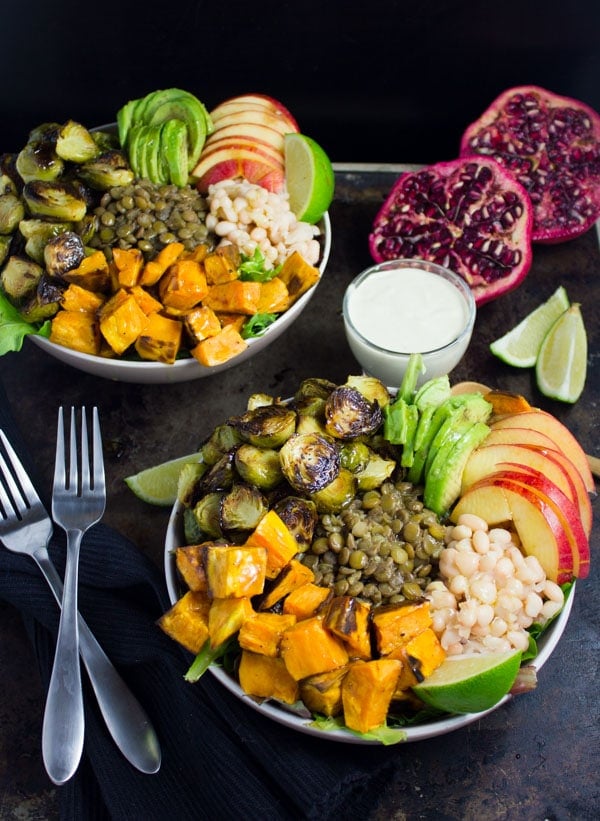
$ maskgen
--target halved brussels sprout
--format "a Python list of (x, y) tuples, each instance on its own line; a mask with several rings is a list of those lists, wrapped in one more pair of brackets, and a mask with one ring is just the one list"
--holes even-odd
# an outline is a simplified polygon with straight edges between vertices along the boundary
[(234, 465), (234, 458), (235, 454), (233, 451), (225, 454), (214, 464), (210, 467), (208, 471), (201, 477), (198, 489), (203, 494), (218, 491), (229, 490), (232, 486), (235, 478)]
[(35, 216), (49, 217), (58, 220), (79, 221), (85, 216), (87, 209), (87, 202), (80, 189), (72, 183), (54, 181), (46, 182), (39, 180), (32, 180), (23, 187), (23, 197), (31, 214)]
[(12, 240), (12, 237), (7, 235), (0, 235), (0, 265), (2, 265), (9, 254)]
[(381, 408), (385, 407), (391, 400), (390, 394), (386, 386), (377, 378), (366, 375), (352, 375), (347, 378), (346, 385), (357, 389), (370, 402), (377, 401)]
[(381, 408), (377, 402), (369, 402), (356, 387), (340, 386), (331, 393), (327, 400), (325, 409), (326, 421), (326, 429), (329, 434), (340, 439), (352, 439), (373, 433), (381, 426), (383, 418)]
[(339, 511), (348, 506), (355, 497), (357, 489), (357, 481), (354, 474), (342, 467), (335, 479), (326, 486), (311, 494), (311, 499), (315, 502), (318, 512), (327, 512), (334, 513)]
[(26, 254), (42, 266), (44, 263), (44, 250), (46, 245), (50, 239), (70, 230), (72, 226), (70, 222), (54, 222), (42, 219), (24, 219), (19, 224), (19, 231), (26, 240), (25, 249)]
[(247, 410), (253, 410), (259, 407), (264, 406), (273, 405), (275, 401), (273, 396), (263, 393), (255, 393), (250, 396), (247, 403)]
[(79, 266), (85, 256), (85, 249), (81, 237), (76, 233), (72, 231), (65, 231), (57, 236), (50, 238), (46, 244), (44, 250), (44, 261), (47, 272), (52, 276), (60, 277), (67, 272)]
[(193, 515), (200, 533), (203, 534), (201, 540), (207, 537), (212, 538), (221, 538), (222, 534), (220, 513), (221, 509), (221, 500), (224, 494), (221, 492), (210, 492), (203, 496), (193, 507)]
[(91, 188), (102, 191), (106, 191), (113, 187), (128, 185), (134, 178), (134, 174), (130, 167), (125, 154), (118, 150), (109, 150), (80, 166), (78, 174)]
[(185, 464), (181, 470), (178, 480), (177, 493), (177, 500), (188, 508), (194, 495), (194, 489), (197, 483), (208, 469), (208, 466), (202, 461)]
[(4, 291), (11, 301), (17, 303), (30, 296), (34, 293), (43, 274), (43, 269), (37, 263), (32, 260), (13, 255), (8, 260), (0, 276), (0, 281)]
[(40, 140), (33, 142), (28, 142), (16, 157), (16, 169), (25, 183), (35, 180), (52, 181), (60, 177), (64, 170), (64, 162), (56, 153), (54, 144), (49, 141)]
[(240, 416), (230, 419), (229, 423), (236, 429), (244, 440), (260, 447), (275, 448), (280, 447), (295, 432), (297, 415), (294, 410), (284, 405), (276, 404), (256, 407)]
[(81, 238), (84, 245), (89, 245), (93, 237), (95, 236), (99, 229), (99, 219), (97, 215), (93, 213), (87, 213), (82, 220), (78, 221), (74, 227)]
[(294, 399), (297, 400), (316, 397), (326, 399), (329, 395), (337, 386), (329, 380), (320, 378), (309, 378), (302, 381), (298, 389), (294, 395)]
[(235, 451), (235, 467), (238, 473), (244, 481), (263, 490), (270, 490), (277, 486), (283, 479), (280, 462), (279, 453), (276, 449), (258, 447), (249, 443), (244, 443)]
[(207, 464), (212, 465), (219, 461), (224, 455), (232, 450), (243, 441), (235, 428), (229, 424), (223, 424), (217, 426), (202, 446), (201, 449), (203, 459)]
[(304, 434), (295, 434), (287, 440), (280, 450), (280, 458), (283, 474), (292, 487), (300, 493), (312, 494), (332, 482), (340, 472), (340, 456), (337, 446), (329, 437), (316, 433), (306, 433)]
[(77, 163), (84, 163), (89, 161), (99, 153), (99, 149), (96, 142), (89, 131), (82, 125), (72, 120), (70, 120), (60, 127), (56, 139), (56, 152), (58, 156), (65, 160)]
[(21, 316), (29, 323), (35, 323), (44, 321), (58, 312), (60, 305), (65, 285), (58, 280), (53, 279), (44, 273), (38, 283), (34, 294), (20, 309)]
[(14, 193), (0, 194), (0, 234), (7, 235), (12, 233), (17, 229), (19, 222), (25, 217), (25, 212), (23, 204), (20, 198)]
[(344, 443), (340, 448), (341, 466), (354, 473), (364, 469), (369, 461), (371, 454), (369, 447), (363, 442), (355, 441)]
[(299, 552), (305, 552), (310, 548), (313, 538), (314, 531), (318, 522), (318, 515), (315, 503), (311, 500), (295, 496), (286, 496), (275, 504), (273, 508), (293, 535), (297, 543)]
[(392, 459), (387, 459), (371, 450), (368, 460), (360, 470), (355, 473), (358, 485), (358, 489), (361, 491), (371, 490), (379, 487), (391, 476), (395, 469), (396, 465), (396, 461)]
[(183, 527), (185, 544), (189, 545), (201, 543), (205, 538), (205, 533), (201, 529), (195, 516), (193, 508), (189, 507), (185, 507), (183, 513)]
[(220, 504), (220, 523), (222, 530), (230, 536), (237, 531), (249, 532), (255, 529), (259, 522), (268, 511), (268, 505), (266, 499), (258, 489), (249, 485), (239, 483), (234, 485), (230, 491), (222, 496)]

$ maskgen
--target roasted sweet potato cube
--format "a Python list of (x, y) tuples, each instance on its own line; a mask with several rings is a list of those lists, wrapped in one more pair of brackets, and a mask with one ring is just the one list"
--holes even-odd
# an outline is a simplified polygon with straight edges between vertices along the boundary
[(103, 336), (112, 349), (118, 354), (124, 353), (135, 341), (142, 331), (146, 323), (146, 316), (133, 296), (122, 288), (104, 304), (99, 313), (100, 329)]
[(119, 286), (129, 288), (137, 285), (144, 265), (144, 258), (142, 253), (138, 248), (122, 249), (117, 246), (112, 248), (112, 255), (117, 271), (117, 277)]
[(243, 327), (247, 320), (247, 316), (243, 314), (239, 314), (220, 312), (214, 312), (221, 324), (221, 327), (232, 326), (241, 334)]
[(70, 270), (62, 275), (66, 282), (78, 284), (79, 286), (95, 292), (108, 293), (111, 289), (111, 276), (107, 259), (102, 251), (97, 251), (84, 258), (78, 267)]
[(176, 548), (175, 553), (175, 561), (177, 570), (190, 590), (197, 591), (208, 591), (208, 584), (205, 567), (205, 559), (208, 548), (206, 544), (196, 544)]
[(378, 650), (381, 655), (389, 655), (395, 648), (405, 644), (413, 637), (432, 624), (429, 601), (423, 600), (418, 602), (404, 603), (379, 607), (374, 610), (372, 621)]
[(146, 286), (151, 286), (156, 284), (165, 272), (182, 254), (184, 250), (184, 244), (177, 242), (173, 242), (166, 245), (157, 255), (154, 259), (147, 262), (142, 271), (138, 284)]
[(282, 659), (253, 653), (247, 650), (242, 650), (238, 672), (241, 689), (247, 694), (260, 698), (273, 698), (288, 704), (292, 704), (298, 700), (299, 692), (298, 684), (289, 673)]
[(148, 316), (141, 332), (135, 341), (135, 348), (140, 357), (147, 360), (159, 361), (168, 364), (174, 364), (181, 345), (183, 326), (180, 321), (166, 317), (158, 313), (153, 313)]
[(345, 666), (327, 672), (308, 677), (300, 683), (300, 696), (305, 705), (311, 712), (329, 716), (337, 716), (343, 713), (342, 692), (342, 684), (350, 666)]
[(96, 313), (104, 303), (105, 297), (101, 294), (90, 291), (72, 282), (62, 294), (61, 303), (63, 310), (68, 311), (80, 311), (90, 313)]
[(202, 265), (192, 260), (180, 260), (169, 266), (159, 281), (158, 288), (160, 300), (166, 307), (186, 311), (191, 309), (200, 303), (208, 293), (208, 286)]
[(182, 259), (190, 259), (195, 261), (201, 263), (209, 253), (210, 249), (209, 245), (205, 243), (201, 243), (189, 251), (184, 251), (181, 256)]
[(159, 627), (168, 635), (192, 653), (197, 654), (205, 643), (209, 636), (208, 620), (211, 603), (206, 594), (202, 592), (187, 591), (158, 621)]
[(211, 605), (208, 620), (210, 642), (211, 648), (216, 648), (241, 629), (245, 621), (253, 615), (253, 610), (249, 597), (236, 598), (214, 599)]
[(211, 546), (206, 555), (206, 568), (209, 593), (214, 598), (234, 598), (251, 597), (262, 593), (264, 587), (266, 564), (266, 549), (259, 547)]
[(358, 661), (352, 664), (342, 684), (342, 695), (344, 720), (347, 727), (358, 732), (365, 733), (384, 724), (390, 704), (402, 666), (401, 661), (387, 658), (368, 661)]
[(64, 310), (57, 313), (51, 321), (50, 341), (68, 348), (87, 354), (96, 355), (100, 354), (101, 342), (99, 326), (95, 314), (79, 311), (68, 311)]
[(207, 306), (198, 306), (183, 315), (183, 321), (186, 332), (194, 346), (204, 339), (214, 336), (220, 332), (222, 328), (220, 320), (212, 309)]
[(314, 573), (310, 568), (294, 558), (280, 572), (274, 580), (267, 580), (263, 595), (260, 599), (258, 607), (262, 611), (269, 610), (291, 593), (295, 589), (314, 580)]
[(148, 316), (153, 313), (160, 311), (163, 307), (161, 303), (144, 287), (137, 285), (129, 289), (129, 292), (133, 295), (143, 312)]
[(295, 615), (299, 621), (315, 615), (332, 597), (332, 591), (328, 588), (310, 582), (302, 585), (289, 593), (286, 597), (283, 603), (283, 612)]
[(238, 249), (233, 245), (229, 244), (218, 247), (215, 251), (205, 256), (203, 262), (207, 280), (210, 285), (219, 284), (231, 281), (238, 278), (238, 269), (241, 262), (241, 258)]
[(201, 364), (210, 367), (220, 364), (240, 354), (248, 347), (247, 343), (241, 336), (234, 326), (226, 326), (214, 336), (206, 338), (197, 344), (190, 352)]
[(252, 281), (244, 281), (237, 279), (232, 281), (210, 286), (203, 302), (217, 312), (234, 313), (248, 315), (256, 314), (261, 290), (261, 283)]
[(348, 653), (342, 642), (325, 628), (322, 618), (314, 617), (299, 622), (284, 632), (280, 646), (280, 653), (285, 662), (287, 668), (294, 679), (300, 680), (310, 676), (344, 666), (348, 661)]
[(287, 287), (280, 277), (276, 276), (271, 279), (262, 283), (257, 312), (262, 313), (280, 313), (286, 310), (289, 304), (289, 295)]
[(352, 596), (339, 596), (332, 599), (327, 608), (325, 618), (325, 625), (333, 633), (344, 641), (348, 648), (351, 657), (356, 657), (367, 660), (372, 657), (369, 619), (371, 608), (368, 604)]
[(402, 663), (402, 669), (397, 684), (397, 690), (405, 690), (421, 682), (434, 672), (446, 658), (446, 653), (432, 628), (428, 627), (412, 638), (404, 645), (393, 650), (387, 658), (399, 659)]
[(318, 282), (320, 275), (319, 269), (306, 262), (299, 252), (294, 251), (284, 262), (278, 275), (287, 287), (290, 305), (294, 302), (314, 285)]
[(271, 656), (278, 655), (280, 642), (284, 631), (296, 623), (296, 616), (273, 613), (255, 613), (250, 618), (246, 619), (240, 629), (238, 640), (241, 647), (256, 653)]
[[(267, 578), (275, 578), (298, 552), (298, 546), (292, 533), (279, 516), (275, 510), (271, 509), (265, 514), (247, 540), (246, 544), (261, 546), (267, 550)], [(308, 581), (312, 579), (304, 579)]]

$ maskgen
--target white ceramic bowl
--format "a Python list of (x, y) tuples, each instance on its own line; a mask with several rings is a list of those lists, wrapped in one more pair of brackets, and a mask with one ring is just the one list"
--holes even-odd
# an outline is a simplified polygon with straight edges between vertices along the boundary
[[(237, 356), (219, 365), (208, 367), (204, 366), (192, 357), (178, 360), (171, 365), (158, 362), (106, 358), (82, 353), (53, 343), (44, 337), (33, 335), (28, 336), (40, 348), (64, 363), (93, 375), (113, 380), (132, 383), (165, 384), (189, 381), (215, 374), (241, 364), (272, 343), (291, 326), (311, 300), (319, 283), (317, 282), (268, 328), (262, 336), (249, 339), (247, 348)], [(322, 242), (321, 258), (318, 266), (322, 277), (329, 258), (331, 246), (331, 224), (327, 212), (320, 223)]]
[[(216, 679), (234, 695), (253, 709), (273, 720), (296, 731), (328, 740), (354, 744), (376, 745), (380, 742), (367, 740), (344, 730), (323, 731), (311, 725), (311, 720), (273, 701), (266, 701), (259, 703), (245, 694), (235, 679), (221, 667), (212, 664), (208, 669)], [(166, 533), (164, 556), (164, 565), (165, 577), (170, 600), (173, 605), (184, 591), (180, 583), (175, 564), (173, 551), (184, 544), (183, 529), (183, 507), (178, 501), (172, 509)], [(461, 715), (452, 715), (424, 724), (405, 728), (406, 742), (420, 741), (448, 733), (466, 726), (478, 720), (507, 702), (512, 697), (508, 695), (492, 708), (483, 712)], [(555, 649), (566, 626), (571, 610), (575, 592), (574, 588), (563, 609), (558, 617), (538, 641), (538, 656), (529, 664), (539, 671)]]
[(425, 372), (420, 375), (419, 384), (429, 379), (450, 373), (463, 357), (471, 338), (476, 314), (475, 299), (466, 281), (450, 270), (434, 263), (417, 259), (399, 259), (384, 262), (370, 267), (359, 274), (350, 284), (346, 290), (343, 302), (343, 314), (346, 337), (353, 354), (366, 373), (378, 378), (393, 389), (399, 387), (411, 354), (418, 353), (422, 355)]

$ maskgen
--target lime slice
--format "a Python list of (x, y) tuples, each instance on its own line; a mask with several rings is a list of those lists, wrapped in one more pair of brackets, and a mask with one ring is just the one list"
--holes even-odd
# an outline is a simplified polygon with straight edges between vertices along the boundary
[(199, 451), (179, 458), (162, 463), (125, 478), (125, 482), (135, 495), (143, 501), (150, 504), (161, 506), (172, 506), (177, 498), (178, 482), (181, 471), (187, 465), (202, 461), (202, 455)]
[(463, 657), (449, 658), (422, 683), (413, 687), (414, 693), (428, 705), (452, 713), (474, 713), (489, 709), (499, 702), (510, 690), (517, 676), (521, 661), (521, 651), (510, 651), (501, 653), (477, 654)]
[(291, 210), (299, 220), (311, 223), (317, 223), (329, 207), (333, 198), (335, 185), (334, 172), (330, 161), (326, 153), (312, 138), (296, 133), (289, 133), (284, 136), (284, 148), (286, 183)]
[(569, 306), (569, 300), (565, 288), (561, 285), (548, 300), (540, 305), (513, 328), (503, 336), (491, 343), (490, 348), (491, 352), (503, 361), (510, 365), (525, 368), (534, 366), (543, 340), (550, 328), (558, 318)]
[(587, 337), (579, 303), (573, 303), (554, 323), (543, 340), (536, 365), (536, 377), (538, 388), (545, 396), (569, 403), (575, 403), (579, 398), (585, 385), (587, 366)]

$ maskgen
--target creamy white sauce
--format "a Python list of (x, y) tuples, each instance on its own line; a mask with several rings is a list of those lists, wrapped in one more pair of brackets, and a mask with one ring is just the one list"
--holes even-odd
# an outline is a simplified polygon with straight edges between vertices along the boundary
[(351, 295), (348, 304), (349, 317), (355, 328), (365, 339), (386, 350), (408, 353), (421, 353), (437, 349), (453, 341), (464, 329), (467, 319), (467, 307), (464, 299), (455, 286), (443, 278), (425, 270), (408, 268), (378, 271), (367, 277)]

